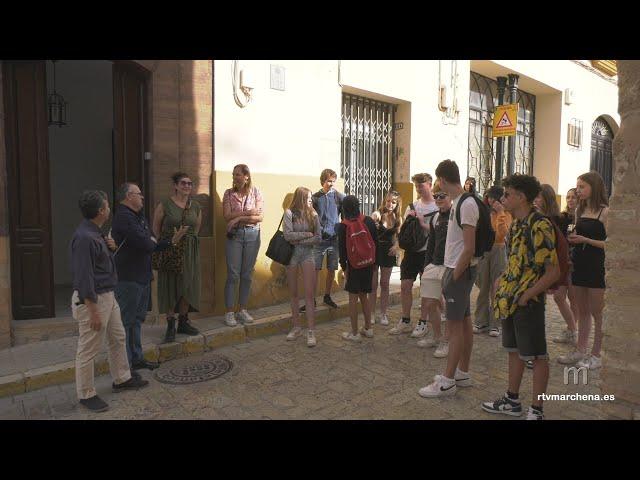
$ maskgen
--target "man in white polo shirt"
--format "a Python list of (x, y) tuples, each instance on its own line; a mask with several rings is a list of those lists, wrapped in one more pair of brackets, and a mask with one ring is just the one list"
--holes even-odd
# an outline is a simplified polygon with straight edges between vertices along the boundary
[[(436, 176), (439, 180), (441, 189), (448, 193), (453, 202), (450, 214), (445, 249), (444, 264), (446, 268), (442, 282), (443, 295), (446, 302), (446, 313), (449, 331), (449, 351), (446, 369), (443, 375), (435, 375), (433, 383), (419, 390), (419, 394), (424, 397), (436, 397), (456, 394), (457, 387), (466, 387), (472, 384), (469, 373), (469, 366), (473, 343), (473, 334), (470, 309), (470, 293), (476, 277), (476, 267), (478, 260), (475, 256), (476, 230), (480, 216), (479, 208), (474, 198), (465, 196), (464, 200), (460, 203), (464, 191), (460, 181), (458, 165), (453, 160), (444, 160), (437, 167)], [(460, 226), (456, 217), (459, 209)]]

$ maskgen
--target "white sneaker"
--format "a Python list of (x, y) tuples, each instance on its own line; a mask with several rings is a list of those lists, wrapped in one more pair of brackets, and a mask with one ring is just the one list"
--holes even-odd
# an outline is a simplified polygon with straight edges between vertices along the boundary
[(494, 337), (499, 337), (500, 335), (500, 330), (497, 328), (491, 328), (489, 331), (489, 336)]
[(294, 327), (287, 335), (286, 337), (287, 341), (292, 341), (299, 337), (302, 333), (302, 331), (303, 331), (301, 327)]
[(313, 330), (307, 330), (307, 345), (308, 347), (312, 347), (316, 346), (317, 343), (316, 340)]
[(361, 342), (362, 338), (360, 334), (359, 333), (355, 335), (350, 332), (343, 332), (341, 336), (344, 340), (346, 340), (358, 343)]
[(368, 338), (372, 338), (374, 337), (374, 333), (373, 328), (368, 329), (368, 330), (363, 327), (362, 327), (359, 332), (360, 335), (365, 337)]
[(412, 338), (419, 338), (423, 337), (427, 334), (428, 330), (427, 324), (418, 322), (416, 326), (413, 330), (410, 336)]
[(584, 359), (586, 355), (576, 350), (575, 350), (567, 354), (561, 356), (557, 358), (558, 363), (563, 364), (574, 364)]
[(602, 362), (601, 357), (597, 357), (593, 355), (589, 355), (582, 360), (577, 362), (576, 366), (581, 367), (579, 368), (585, 367), (588, 369), (593, 370), (598, 369), (602, 367)]
[(437, 340), (433, 338), (433, 333), (429, 332), (426, 336), (417, 342), (417, 345), (422, 348), (430, 348), (434, 347), (438, 344)]
[(464, 374), (458, 369), (457, 368), (454, 377), (456, 384), (457, 387), (469, 387), (473, 385), (473, 382), (471, 377), (469, 373)]
[(383, 314), (380, 318), (380, 324), (384, 326), (388, 326), (389, 324), (389, 320), (387, 315), (385, 314)]
[(249, 324), (253, 323), (254, 320), (252, 316), (248, 313), (246, 309), (243, 309), (238, 312), (237, 317), (240, 322), (244, 324)]
[(529, 407), (526, 418), (526, 420), (544, 420), (544, 414), (535, 410), (531, 407)]
[(447, 396), (454, 395), (457, 389), (455, 380), (447, 379), (441, 375), (436, 375), (434, 378), (434, 382), (427, 386), (420, 389), (418, 394), (423, 397), (428, 398), (443, 396)]
[(387, 332), (391, 335), (395, 335), (412, 332), (412, 328), (410, 323), (406, 323), (401, 320), (403, 319), (400, 319), (395, 327), (392, 328)]
[(488, 329), (490, 327), (486, 326), (479, 326), (474, 324), (473, 327), (473, 333), (476, 334), (485, 333)]
[(237, 322), (235, 318), (235, 313), (233, 312), (226, 312), (224, 321), (226, 325), (232, 327), (237, 326)]
[(564, 329), (559, 336), (553, 338), (552, 341), (555, 343), (560, 343), (576, 345), (577, 341), (577, 336), (575, 331), (571, 331), (567, 329)]
[(441, 340), (443, 341), (440, 341), (437, 348), (434, 352), (433, 356), (436, 358), (444, 358), (448, 356), (449, 350), (449, 342), (447, 341)]

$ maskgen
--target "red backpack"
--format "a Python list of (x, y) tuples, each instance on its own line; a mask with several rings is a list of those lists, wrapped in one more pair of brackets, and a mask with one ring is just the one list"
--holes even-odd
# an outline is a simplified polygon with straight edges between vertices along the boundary
[(343, 219), (341, 223), (345, 224), (346, 230), (346, 242), (348, 261), (351, 268), (356, 269), (361, 269), (373, 265), (376, 257), (375, 244), (370, 232), (364, 222), (364, 215), (363, 215), (351, 220)]

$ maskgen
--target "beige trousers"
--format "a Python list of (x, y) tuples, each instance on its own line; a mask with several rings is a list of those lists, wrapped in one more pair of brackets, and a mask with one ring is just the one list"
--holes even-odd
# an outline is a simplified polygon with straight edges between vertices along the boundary
[(97, 296), (97, 307), (102, 324), (101, 329), (97, 332), (89, 326), (90, 316), (89, 311), (85, 304), (75, 305), (78, 300), (78, 292), (74, 291), (72, 298), (72, 314), (74, 319), (78, 321), (79, 327), (79, 335), (75, 369), (77, 394), (79, 399), (87, 399), (96, 395), (94, 384), (94, 360), (101, 348), (106, 333), (108, 344), (108, 356), (111, 375), (117, 385), (131, 379), (131, 374), (126, 351), (126, 337), (121, 318), (120, 309), (113, 292), (104, 293)]

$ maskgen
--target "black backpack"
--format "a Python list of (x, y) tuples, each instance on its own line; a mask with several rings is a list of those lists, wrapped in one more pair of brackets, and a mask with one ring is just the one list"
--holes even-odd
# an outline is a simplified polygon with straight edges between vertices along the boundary
[[(422, 227), (419, 220), (416, 216), (410, 216), (404, 220), (398, 235), (398, 241), (400, 248), (406, 251), (416, 252), (424, 246), (427, 240), (428, 235)], [(415, 211), (414, 203), (410, 204), (410, 209)], [(426, 217), (436, 213), (435, 211), (425, 216)]]
[(462, 229), (461, 219), (461, 215), (460, 211), (462, 204), (467, 198), (472, 197), (478, 206), (479, 214), (479, 218), (475, 234), (475, 248), (474, 257), (481, 257), (487, 252), (491, 251), (495, 240), (495, 232), (491, 224), (491, 220), (489, 207), (477, 196), (471, 193), (466, 192), (462, 194), (457, 206), (455, 213), (457, 225)]

